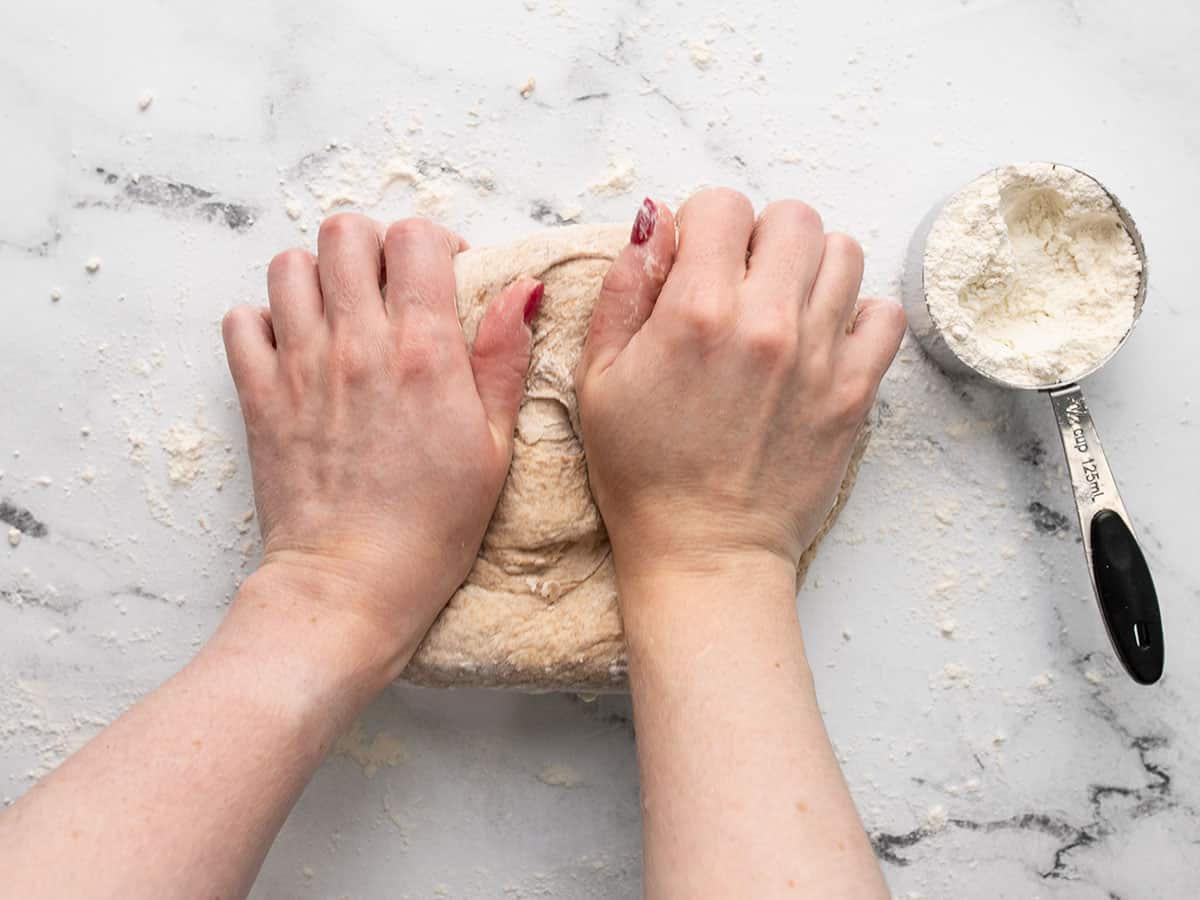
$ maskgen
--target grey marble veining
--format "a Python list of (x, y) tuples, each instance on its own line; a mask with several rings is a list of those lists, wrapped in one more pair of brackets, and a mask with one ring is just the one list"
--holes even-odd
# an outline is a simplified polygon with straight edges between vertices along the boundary
[[(1167, 675), (1151, 690), (1132, 685), (1113, 660), (1093, 604), (1048, 401), (945, 377), (907, 343), (881, 392), (872, 444), (855, 492), (797, 599), (826, 721), (886, 874), (897, 898), (1192, 898), (1200, 885), (1200, 656), (1193, 462), (1198, 450), (1194, 210), (1200, 202), (1197, 47), (1200, 13), (1182, 4), (935, 2), (807, 7), (762, 0), (726, 7), (562, 0), (385, 7), (359, 0), (282, 5), (210, 3), (191, 9), (128, 1), (96, 8), (56, 2), (9, 9), (0, 43), (1, 146), (0, 517), (16, 544), (0, 543), (0, 799), (10, 801), (196, 652), (259, 552), (240, 419), (220, 346), (219, 317), (234, 302), (263, 302), (266, 263), (280, 248), (311, 245), (322, 214), (355, 207), (383, 219), (434, 214), (479, 245), (566, 223), (630, 219), (644, 193), (675, 203), (701, 184), (733, 184), (759, 204), (784, 195), (805, 198), (867, 247), (867, 292), (896, 292), (910, 234), (936, 200), (997, 162), (1055, 159), (1092, 171), (1122, 198), (1142, 228), (1152, 267), (1146, 312), (1127, 348), (1086, 386), (1100, 432), (1157, 580), (1166, 630)], [(446, 693), (395, 686), (385, 693), (317, 774), (268, 859), (254, 897), (635, 897), (641, 875), (637, 772), (628, 699)]]

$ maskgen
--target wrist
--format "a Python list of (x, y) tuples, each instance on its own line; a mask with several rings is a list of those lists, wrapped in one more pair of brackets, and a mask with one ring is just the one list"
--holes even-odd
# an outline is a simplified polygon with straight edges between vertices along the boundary
[(668, 596), (683, 591), (705, 590), (738, 586), (739, 593), (749, 591), (774, 598), (785, 597), (790, 601), (795, 598), (796, 568), (793, 562), (776, 552), (759, 548), (722, 548), (704, 547), (651, 554), (642, 549), (635, 553), (622, 552), (614, 543), (614, 564), (622, 598)]
[(622, 617), (628, 641), (635, 642), (647, 635), (656, 641), (660, 632), (664, 636), (681, 628), (726, 631), (730, 618), (753, 619), (799, 630), (795, 608), (796, 584), (795, 567), (790, 561), (772, 552), (763, 550), (712, 551), (702, 558), (687, 556), (665, 556), (653, 561), (641, 560), (634, 566), (624, 566), (619, 556), (615, 560)]
[(379, 607), (378, 599), (354, 580), (320, 566), (307, 565), (298, 560), (268, 561), (244, 581), (212, 643), (256, 656), (265, 667), (294, 672), (308, 680), (317, 694), (354, 701), (361, 696), (372, 697), (401, 672), (424, 635), (399, 623), (384, 628), (373, 610)]

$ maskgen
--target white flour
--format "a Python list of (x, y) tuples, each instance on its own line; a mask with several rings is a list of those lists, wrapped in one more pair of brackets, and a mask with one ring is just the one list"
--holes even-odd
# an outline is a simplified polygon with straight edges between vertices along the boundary
[(1080, 378), (1108, 356), (1132, 326), (1141, 271), (1139, 257), (1111, 199), (1093, 179), (1068, 167), (1037, 163), (1003, 168), (978, 178), (949, 201), (932, 228), (925, 250), (924, 277), (929, 310), (953, 351), (964, 361), (987, 374), (1013, 384), (1032, 387)]

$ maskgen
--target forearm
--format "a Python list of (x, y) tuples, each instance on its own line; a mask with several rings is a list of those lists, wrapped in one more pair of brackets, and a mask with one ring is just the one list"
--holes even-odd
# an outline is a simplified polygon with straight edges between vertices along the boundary
[(292, 605), (300, 585), (280, 583), (265, 573), (253, 576), (241, 590), (225, 622), (203, 650), (183, 671), (136, 705), (0, 817), (0, 868), (13, 895), (32, 898), (65, 896), (178, 897), (244, 896), (287, 814), (340, 731), (377, 690), (388, 673), (347, 655), (351, 646), (340, 624), (277, 616), (279, 605)]
[(794, 571), (783, 561), (769, 558), (698, 576), (655, 574), (621, 580), (622, 608), (630, 654), (630, 672), (642, 775), (646, 897), (737, 896), (887, 897), (887, 891), (824, 730), (794, 608)]

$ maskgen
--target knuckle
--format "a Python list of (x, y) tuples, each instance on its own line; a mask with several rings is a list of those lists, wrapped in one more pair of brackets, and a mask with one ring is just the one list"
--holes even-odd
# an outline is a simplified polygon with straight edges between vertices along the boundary
[(299, 248), (290, 248), (273, 257), (268, 268), (269, 277), (281, 274), (289, 271), (300, 270), (312, 267), (314, 257), (306, 251)]
[(433, 373), (437, 365), (437, 353), (434, 344), (430, 341), (407, 341), (399, 350), (396, 366), (401, 379), (407, 381), (427, 377)]
[(799, 340), (795, 327), (783, 321), (783, 317), (763, 317), (752, 327), (747, 329), (743, 337), (744, 345), (753, 358), (772, 367), (789, 364), (797, 357)]
[(831, 232), (825, 236), (825, 251), (826, 257), (844, 262), (856, 267), (861, 267), (864, 260), (864, 254), (861, 244), (850, 235), (839, 232)]
[(373, 228), (370, 220), (361, 214), (344, 212), (338, 213), (323, 220), (319, 229), (318, 241), (347, 238)]
[(732, 213), (745, 215), (746, 214), (753, 215), (753, 207), (749, 199), (742, 193), (733, 189), (725, 187), (715, 187), (705, 192), (709, 201), (717, 208), (727, 210)]
[(226, 341), (243, 327), (247, 319), (247, 314), (251, 312), (250, 308), (244, 305), (239, 305), (228, 310), (222, 317), (222, 334)]
[(765, 221), (777, 222), (786, 229), (796, 232), (823, 232), (823, 222), (819, 213), (810, 205), (801, 201), (793, 199), (772, 202), (764, 211), (761, 218)]
[(385, 243), (390, 245), (398, 243), (402, 244), (419, 241), (425, 242), (442, 239), (439, 227), (425, 218), (409, 218), (396, 221), (389, 226), (385, 235)]
[(715, 342), (729, 327), (729, 316), (720, 305), (712, 301), (695, 298), (685, 305), (680, 315), (687, 337), (706, 343)]
[(346, 383), (360, 383), (374, 368), (374, 349), (368, 342), (355, 337), (345, 337), (334, 340), (332, 349), (331, 361), (339, 380)]

